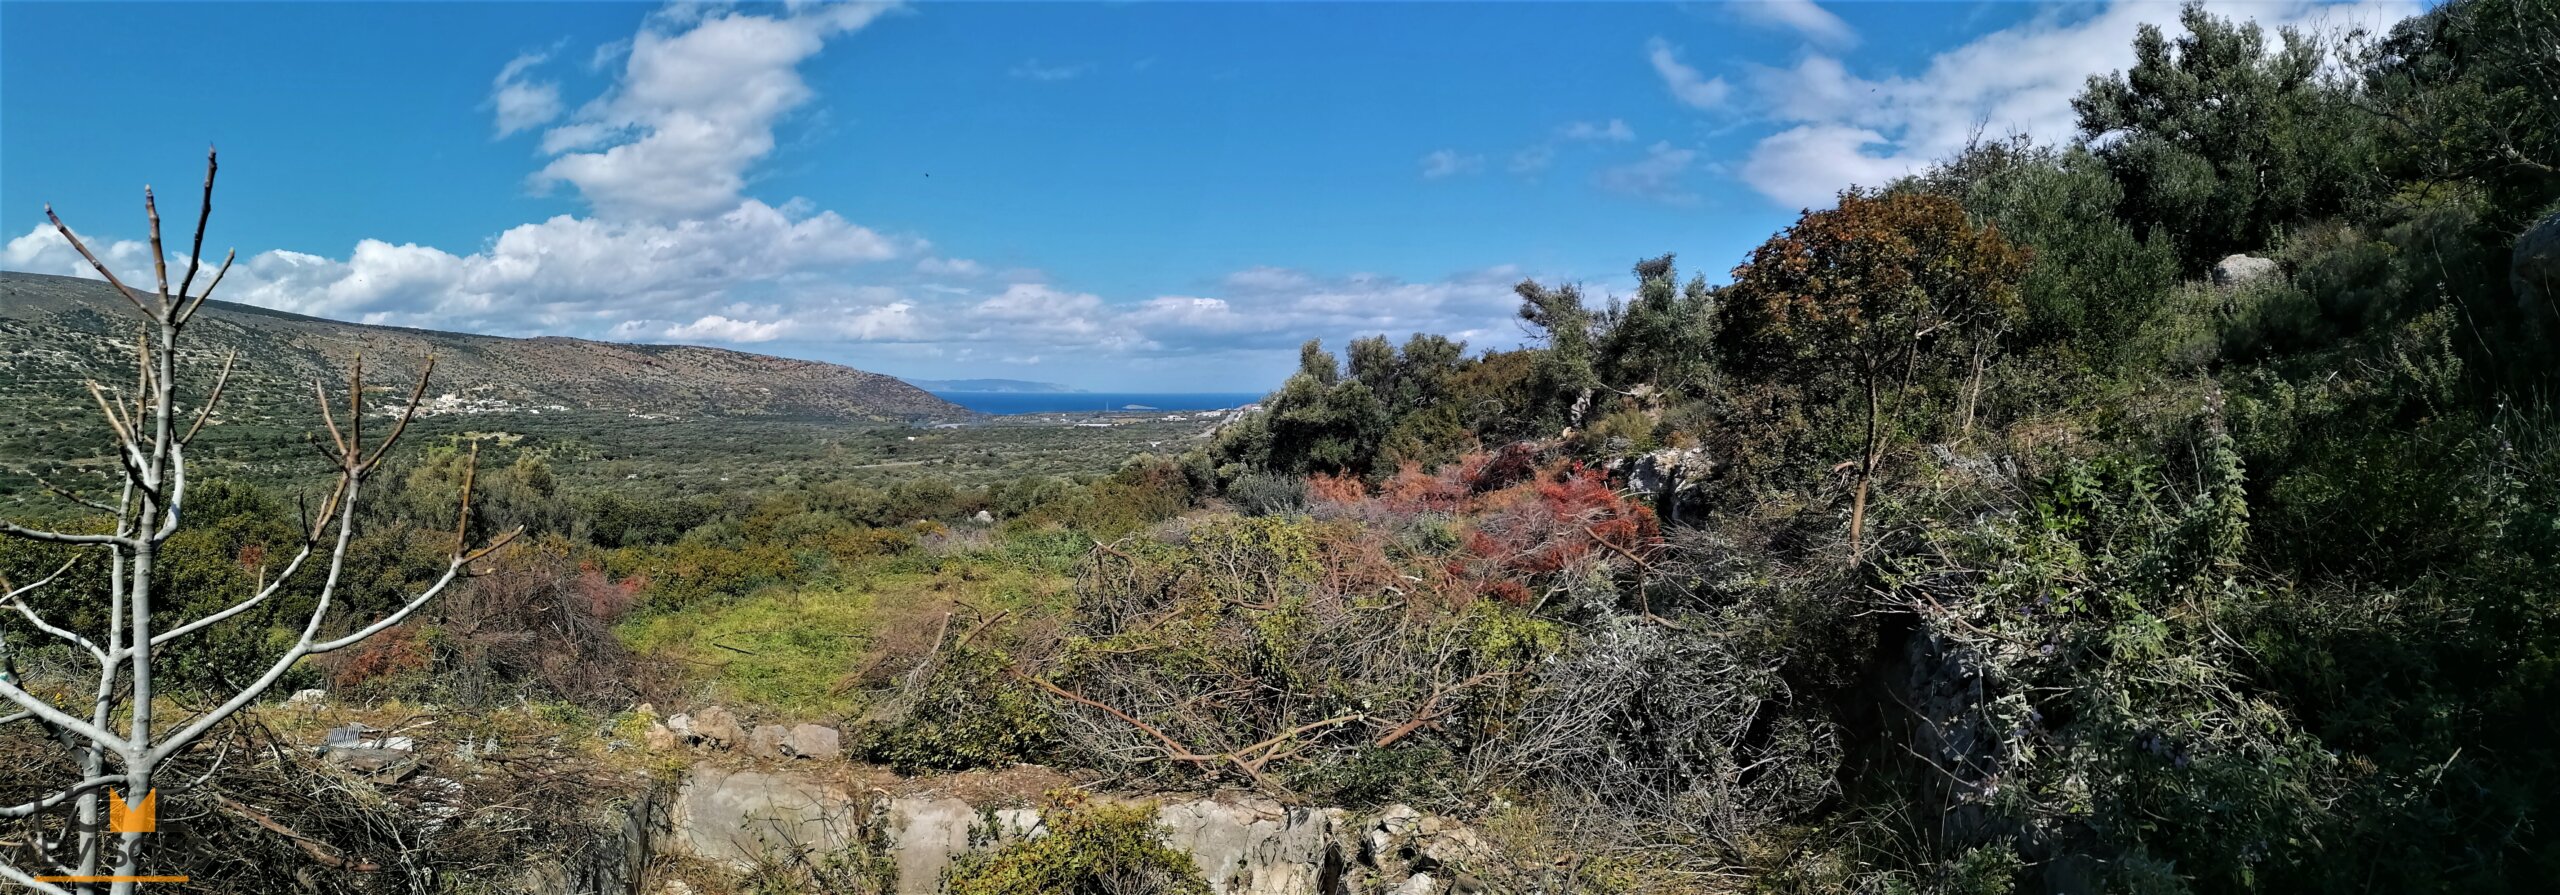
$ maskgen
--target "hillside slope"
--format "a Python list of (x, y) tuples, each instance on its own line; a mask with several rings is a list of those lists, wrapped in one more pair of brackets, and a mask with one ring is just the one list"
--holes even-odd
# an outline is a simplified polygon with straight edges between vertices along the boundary
[[(521, 339), (340, 322), (212, 300), (189, 333), (189, 352), (207, 358), (198, 372), (208, 376), (224, 352), (239, 350), (232, 395), (257, 406), (305, 399), (312, 379), (343, 381), (348, 363), (359, 351), (365, 355), (369, 387), (406, 390), (422, 358), (438, 358), (430, 408), (438, 412), (527, 412), (544, 409), (599, 411), (658, 417), (754, 417), (889, 422), (967, 417), (970, 412), (893, 377), (832, 364), (695, 346), (622, 344), (556, 337)], [(121, 382), (136, 326), (133, 310), (102, 281), (0, 271), (0, 403), (80, 397), (82, 378)]]

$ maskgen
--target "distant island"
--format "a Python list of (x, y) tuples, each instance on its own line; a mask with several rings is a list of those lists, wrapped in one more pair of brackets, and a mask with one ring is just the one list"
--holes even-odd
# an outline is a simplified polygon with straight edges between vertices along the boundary
[(972, 379), (934, 380), (905, 378), (905, 382), (929, 392), (1014, 393), (1081, 393), (1087, 390), (1057, 383), (1004, 379)]

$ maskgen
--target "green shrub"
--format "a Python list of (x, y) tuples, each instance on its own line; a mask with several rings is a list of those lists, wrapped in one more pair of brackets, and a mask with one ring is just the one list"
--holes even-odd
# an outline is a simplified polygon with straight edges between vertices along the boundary
[(1089, 806), (1074, 795), (1042, 813), (1047, 835), (960, 858), (949, 871), (947, 890), (951, 895), (1210, 895), (1211, 889), (1189, 857), (1165, 845), (1151, 805)]
[(889, 765), (901, 773), (1002, 767), (1043, 757), (1054, 751), (1053, 721), (1046, 702), (1008, 674), (1009, 658), (999, 650), (964, 648), (953, 650), (938, 663), (897, 719), (871, 723), (861, 732), (859, 750), (870, 760)]

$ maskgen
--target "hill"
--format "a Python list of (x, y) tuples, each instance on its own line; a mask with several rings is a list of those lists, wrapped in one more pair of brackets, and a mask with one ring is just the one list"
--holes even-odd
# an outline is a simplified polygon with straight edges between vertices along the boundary
[[(343, 381), (349, 362), (361, 351), (367, 359), (369, 386), (405, 390), (422, 358), (437, 357), (430, 413), (601, 411), (654, 418), (725, 417), (793, 418), (851, 422), (902, 422), (969, 417), (967, 410), (890, 376), (825, 363), (696, 346), (621, 344), (560, 337), (512, 338), (349, 323), (210, 300), (191, 335), (191, 350), (208, 355), (201, 373), (209, 376), (224, 352), (239, 351), (231, 394), (254, 405), (303, 400), (313, 379)], [(118, 382), (134, 328), (132, 309), (102, 281), (0, 271), (0, 382), (8, 385), (0, 406), (79, 398), (84, 377)]]

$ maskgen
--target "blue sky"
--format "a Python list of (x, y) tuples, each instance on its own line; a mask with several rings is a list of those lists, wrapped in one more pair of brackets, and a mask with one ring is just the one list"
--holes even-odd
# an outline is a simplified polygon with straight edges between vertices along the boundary
[[(1486, 348), (1518, 343), (1509, 286), (1527, 276), (1623, 293), (1632, 261), (1668, 251), (1716, 281), (1752, 246), (1841, 187), (1905, 174), (1984, 130), (2069, 138), (2068, 100), (2088, 74), (2123, 67), (2138, 22), (2175, 22), (2173, 3), (1828, 3), (1762, 0), (1735, 4), (1323, 3), (930, 3), (918, 5), (659, 6), (619, 3), (0, 4), (0, 268), (83, 273), (70, 249), (39, 224), (47, 201), (122, 267), (147, 271), (137, 189), (157, 184), (172, 219), (191, 216), (205, 145), (224, 153), (211, 244), (238, 247), (244, 262), (218, 297), (342, 319), (495, 333), (700, 343), (827, 360), (908, 376), (1037, 378), (1101, 389), (1258, 390), (1277, 384), (1303, 339), (1444, 331)], [(2217, 4), (2225, 14), (2326, 29), (2386, 23), (2416, 10), (2414, 2)]]

